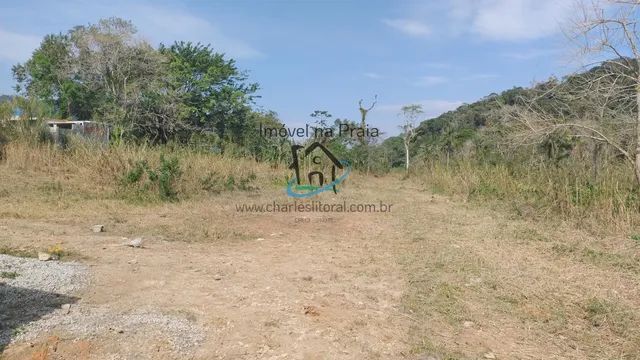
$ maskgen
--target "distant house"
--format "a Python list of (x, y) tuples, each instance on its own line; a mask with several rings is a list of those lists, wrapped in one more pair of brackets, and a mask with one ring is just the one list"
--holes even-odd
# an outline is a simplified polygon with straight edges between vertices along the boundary
[(20, 120), (23, 112), (22, 109), (18, 108), (15, 108), (13, 111), (12, 115), (10, 119), (11, 120), (15, 121)]
[(74, 134), (97, 142), (108, 143), (110, 135), (110, 129), (109, 125), (92, 121), (79, 121), (57, 120), (48, 120), (46, 122), (52, 135), (57, 143), (60, 143), (61, 135)]

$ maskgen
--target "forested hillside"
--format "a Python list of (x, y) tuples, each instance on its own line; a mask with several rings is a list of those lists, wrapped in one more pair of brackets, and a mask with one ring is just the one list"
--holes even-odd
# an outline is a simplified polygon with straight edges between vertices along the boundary
[[(533, 158), (558, 164), (563, 160), (578, 159), (588, 151), (598, 160), (614, 162), (634, 152), (632, 124), (635, 113), (635, 95), (632, 82), (625, 80), (638, 70), (634, 60), (625, 58), (606, 62), (580, 73), (559, 79), (553, 78), (529, 88), (515, 88), (496, 94), (490, 94), (480, 100), (421, 123), (417, 130), (417, 136), (413, 144), (413, 150), (417, 156), (445, 158), (473, 158), (479, 161), (509, 161), (514, 159)], [(632, 69), (625, 69), (629, 63)]]
[(416, 129), (416, 137), (411, 146), (412, 156), (421, 161), (416, 171), (422, 175), (433, 189), (461, 195), (468, 199), (495, 200), (507, 201), (518, 213), (534, 216), (542, 214), (584, 219), (591, 218), (600, 220), (600, 227), (606, 226), (602, 220), (607, 219), (610, 224), (635, 224), (640, 207), (636, 158), (637, 138), (637, 109), (634, 79), (638, 71), (637, 63), (628, 57), (607, 61), (579, 73), (570, 75), (560, 79), (552, 78), (528, 88), (514, 88), (498, 94), (491, 94), (480, 100), (421, 123)]

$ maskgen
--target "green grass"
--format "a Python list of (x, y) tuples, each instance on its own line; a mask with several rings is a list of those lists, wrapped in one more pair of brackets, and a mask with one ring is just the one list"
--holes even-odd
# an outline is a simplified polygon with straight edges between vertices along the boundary
[(6, 246), (0, 246), (0, 254), (5, 255), (28, 258), (33, 258), (37, 257), (37, 254), (35, 250), (30, 250), (14, 248)]
[(2, 271), (4, 272), (0, 272), (0, 278), (10, 279), (14, 279), (20, 275), (16, 272), (12, 272)]
[(606, 327), (616, 334), (621, 335), (625, 335), (630, 331), (635, 320), (634, 314), (621, 305), (607, 300), (596, 298), (595, 297), (588, 300), (584, 306), (585, 314), (585, 319), (589, 321), (590, 325), (597, 328), (601, 328)]

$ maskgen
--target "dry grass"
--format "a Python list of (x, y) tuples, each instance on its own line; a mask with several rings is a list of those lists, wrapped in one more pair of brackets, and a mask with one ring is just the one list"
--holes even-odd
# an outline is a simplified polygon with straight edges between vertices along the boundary
[(433, 355), (443, 359), (483, 358), (484, 354), (492, 352), (500, 358), (640, 359), (640, 284), (637, 278), (640, 252), (636, 242), (624, 236), (597, 237), (574, 228), (568, 223), (556, 222), (552, 228), (548, 222), (514, 218), (506, 212), (487, 212), (485, 208), (455, 204), (439, 196), (429, 202), (417, 202), (414, 209), (404, 213), (400, 227), (411, 240), (409, 248), (401, 258), (408, 280), (404, 302), (405, 308), (415, 319), (412, 334), (415, 353)]
[(545, 164), (532, 165), (478, 164), (468, 161), (460, 161), (448, 165), (438, 162), (424, 164), (415, 176), (429, 189), (435, 192), (454, 196), (461, 200), (496, 204), (499, 209), (509, 208), (512, 213), (524, 218), (534, 218), (548, 220), (568, 220), (595, 233), (633, 232), (634, 227), (640, 224), (640, 193), (634, 187), (634, 181), (631, 170), (623, 166), (609, 166), (601, 171), (596, 182), (591, 181), (591, 168), (574, 164), (564, 164), (560, 166)]
[[(38, 250), (46, 251), (48, 247), (58, 245), (57, 238), (66, 236), (69, 227), (83, 226), (82, 232), (88, 231), (91, 225), (99, 223), (107, 225), (108, 229), (129, 236), (156, 236), (161, 233), (164, 239), (197, 242), (217, 241), (223, 239), (245, 239), (254, 235), (229, 229), (223, 219), (235, 215), (229, 211), (221, 213), (216, 204), (230, 204), (239, 191), (244, 197), (285, 183), (285, 171), (249, 160), (208, 153), (204, 153), (176, 147), (124, 146), (100, 148), (81, 143), (75, 144), (64, 150), (51, 145), (17, 141), (6, 144), (6, 159), (0, 163), (0, 218), (8, 221), (26, 219), (37, 222), (55, 221), (59, 225), (49, 225), (42, 231), (50, 241), (42, 243), (38, 249), (30, 248), (22, 251), (19, 244), (4, 248), (8, 253), (35, 256)], [(178, 158), (179, 176), (171, 183), (177, 193), (177, 201), (162, 201), (156, 186), (146, 187), (147, 178), (142, 178), (139, 184), (127, 184), (125, 178), (142, 160), (154, 171), (159, 168), (161, 155), (167, 158)], [(133, 214), (147, 213), (143, 220), (131, 221)], [(77, 258), (74, 253), (64, 250), (68, 258)], [(211, 208), (213, 200), (217, 208)]]
[[(126, 184), (126, 176), (141, 163), (145, 163), (148, 168), (157, 172), (160, 168), (161, 157), (178, 160), (179, 173), (171, 184), (176, 190), (178, 199), (186, 199), (224, 191), (237, 190), (249, 190), (270, 185), (286, 179), (279, 179), (277, 173), (267, 165), (254, 162), (249, 160), (193, 151), (184, 148), (158, 147), (125, 145), (116, 147), (100, 148), (81, 143), (74, 144), (69, 148), (64, 150), (50, 144), (31, 144), (24, 142), (12, 142), (5, 146), (5, 159), (3, 165), (4, 183), (10, 185), (0, 190), (0, 198), (10, 198), (13, 193), (20, 192), (20, 196), (36, 196), (45, 201), (52, 199), (56, 200), (80, 198), (108, 198), (138, 200), (154, 200), (156, 188), (143, 186), (147, 178), (140, 179), (141, 184)], [(133, 196), (135, 191), (138, 195), (142, 192), (149, 192), (151, 196)], [(13, 174), (16, 179), (9, 179)]]

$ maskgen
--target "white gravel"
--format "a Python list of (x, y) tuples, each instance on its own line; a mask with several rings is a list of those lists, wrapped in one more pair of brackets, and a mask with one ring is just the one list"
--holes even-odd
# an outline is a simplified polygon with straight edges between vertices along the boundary
[(107, 334), (120, 334), (125, 341), (136, 341), (147, 342), (163, 338), (168, 340), (175, 352), (185, 354), (193, 352), (205, 339), (204, 331), (198, 326), (184, 318), (176, 316), (163, 314), (149, 309), (137, 311), (133, 313), (119, 313), (115, 310), (104, 307), (97, 308), (82, 305), (71, 307), (69, 315), (62, 309), (56, 310), (51, 316), (47, 316), (31, 324), (28, 332), (19, 334), (13, 341), (31, 341), (40, 333), (45, 332), (52, 328), (63, 329), (77, 337), (85, 339), (91, 339)]
[(122, 337), (122, 341), (129, 341), (133, 343), (153, 341), (162, 338), (167, 340), (175, 352), (182, 354), (192, 353), (205, 338), (203, 329), (185, 318), (172, 315), (167, 315), (153, 309), (141, 309), (135, 312), (124, 313), (106, 306), (93, 306), (82, 303), (79, 293), (89, 284), (90, 275), (88, 267), (80, 263), (53, 261), (41, 261), (34, 259), (0, 255), (0, 272), (17, 274), (16, 278), (0, 278), (0, 349), (11, 342), (31, 341), (41, 334), (57, 330), (84, 339), (117, 335)]
[(15, 257), (0, 254), (0, 272), (13, 272), (17, 273), (16, 279), (2, 279), (6, 285), (65, 295), (71, 295), (83, 288), (88, 284), (88, 268), (84, 265), (74, 262), (46, 261), (40, 261), (36, 259)]
[(8, 344), (15, 333), (21, 331), (34, 321), (40, 319), (66, 303), (76, 302), (78, 298), (73, 296), (76, 292), (88, 284), (88, 270), (86, 266), (74, 262), (40, 261), (36, 259), (22, 258), (5, 255), (0, 255), (0, 273), (4, 273), (0, 280), (0, 348)]

